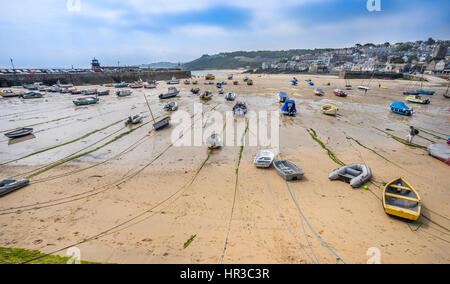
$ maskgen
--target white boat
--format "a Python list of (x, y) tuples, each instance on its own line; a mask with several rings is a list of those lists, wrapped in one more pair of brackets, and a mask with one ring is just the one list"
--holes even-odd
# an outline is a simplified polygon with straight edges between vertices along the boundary
[(136, 124), (140, 123), (143, 119), (143, 116), (140, 114), (139, 114), (132, 116), (128, 117), (128, 118), (125, 122), (126, 125), (131, 124)]
[(246, 115), (248, 110), (245, 102), (238, 102), (233, 108), (233, 112), (235, 116), (242, 117)]
[(323, 90), (319, 88), (317, 88), (314, 90), (314, 94), (317, 96), (324, 96), (325, 94)]
[(164, 109), (170, 111), (176, 111), (178, 108), (178, 106), (177, 102), (173, 102), (175, 101), (171, 102), (170, 102), (164, 105)]
[(269, 168), (274, 160), (274, 156), (275, 157), (273, 152), (266, 150), (262, 150), (255, 156), (254, 161), (254, 165), (259, 168)]
[(365, 86), (361, 86), (363, 85), (356, 87), (361, 90), (367, 90), (365, 91), (369, 90), (369, 87)]
[(234, 101), (236, 98), (236, 94), (233, 92), (229, 92), (225, 95), (225, 99), (228, 101)]

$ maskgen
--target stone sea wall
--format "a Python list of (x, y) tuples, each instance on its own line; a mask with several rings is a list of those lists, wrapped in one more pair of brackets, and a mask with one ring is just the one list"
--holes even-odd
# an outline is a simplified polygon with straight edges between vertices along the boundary
[(173, 77), (180, 79), (191, 78), (191, 71), (175, 70), (165, 70), (163, 71), (126, 72), (103, 72), (95, 73), (91, 72), (81, 73), (61, 73), (39, 74), (0, 74), (0, 87), (4, 87), (19, 86), (25, 84), (31, 84), (37, 82), (41, 82), (47, 85), (54, 85), (58, 80), (63, 84), (83, 85), (88, 84), (96, 85), (98, 84), (126, 82), (129, 83), (142, 79), (143, 81), (154, 80), (169, 80)]

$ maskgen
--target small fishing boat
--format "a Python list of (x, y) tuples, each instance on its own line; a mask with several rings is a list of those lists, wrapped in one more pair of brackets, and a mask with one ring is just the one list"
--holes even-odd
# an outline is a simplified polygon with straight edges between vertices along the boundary
[(23, 85), (23, 89), (24, 88), (31, 91), (38, 90), (39, 84), (35, 83), (33, 84), (27, 84)]
[(77, 95), (83, 93), (81, 91), (76, 89), (72, 89), (71, 91), (70, 89), (70, 93), (73, 95)]
[(294, 181), (303, 179), (304, 173), (304, 171), (292, 162), (285, 160), (280, 160), (273, 162), (273, 163), (276, 170), (279, 174), (282, 177), (287, 181)]
[(200, 90), (199, 88), (195, 88), (191, 89), (192, 94), (199, 94)]
[(61, 94), (65, 94), (70, 93), (70, 90), (66, 88), (62, 88), (60, 92)]
[(5, 98), (12, 97), (17, 97), (21, 95), (19, 94), (18, 94), (12, 90), (5, 90), (1, 92), (0, 95)]
[(112, 83), (108, 83), (103, 86), (107, 87), (112, 87), (116, 86)]
[(97, 89), (90, 89), (88, 90), (83, 90), (80, 92), (84, 95), (88, 95), (92, 96), (93, 95), (97, 95), (97, 91), (98, 93)]
[(253, 161), (254, 165), (259, 168), (269, 168), (274, 160), (274, 153), (268, 150), (263, 150), (259, 152), (258, 152)]
[(312, 82), (307, 83), (311, 86), (314, 86), (314, 83)]
[(390, 107), (391, 111), (395, 113), (403, 115), (410, 116), (413, 114), (414, 110), (410, 108), (405, 104), (402, 102), (393, 102)]
[(225, 81), (223, 81), (221, 82), (222, 86), (229, 84)]
[(29, 184), (29, 180), (28, 179), (18, 180), (6, 179), (4, 179), (0, 181), (0, 196), (3, 196), (13, 192), (22, 188), (28, 185)]
[(235, 81), (234, 80), (233, 85), (239, 85), (239, 81)]
[(78, 98), (72, 102), (77, 106), (81, 106), (86, 105), (95, 104), (100, 100), (96, 97), (88, 97), (84, 98)]
[(145, 86), (140, 82), (135, 82), (131, 84), (130, 83), (129, 87), (135, 89), (142, 88)]
[(435, 93), (435, 91), (429, 91), (421, 89), (420, 90), (416, 90), (417, 93), (421, 95), (434, 95)]
[(344, 91), (339, 89), (335, 89), (333, 92), (336, 96), (343, 97), (347, 97), (347, 95)]
[(244, 77), (243, 80), (245, 82), (246, 82), (250, 79), (248, 77)]
[(224, 90), (222, 89), (221, 89), (217, 92), (220, 94), (224, 94)]
[(281, 110), (283, 114), (283, 115), (288, 116), (295, 116), (297, 112), (295, 102), (294, 100), (286, 100)]
[(170, 117), (166, 117), (153, 124), (154, 127), (156, 131), (158, 131), (168, 126), (169, 126), (171, 118)]
[(140, 114), (138, 114), (133, 116), (127, 117), (129, 118), (125, 121), (125, 125), (133, 124), (137, 124), (142, 122), (143, 118), (144, 117)]
[(235, 106), (233, 108), (233, 112), (235, 116), (242, 117), (246, 115), (248, 110), (245, 102), (237, 102)]
[(285, 103), (285, 101), (289, 99), (289, 98), (286, 92), (280, 92), (278, 95), (278, 101), (281, 103)]
[(33, 128), (21, 128), (23, 129), (18, 129), (4, 134), (5, 136), (11, 139), (19, 138), (25, 136), (26, 136), (33, 133)]
[(364, 86), (360, 85), (362, 86), (358, 86), (356, 87), (360, 90), (368, 91), (369, 89), (369, 87), (368, 86)]
[(329, 115), (332, 116), (336, 116), (339, 110), (339, 108), (333, 105), (327, 104), (329, 105), (325, 105), (321, 106), (321, 110), (323, 114)]
[(291, 85), (296, 86), (298, 85), (298, 81), (296, 80), (292, 80), (290, 81)]
[(234, 101), (236, 98), (236, 94), (233, 92), (229, 92), (225, 95), (225, 99), (228, 101)]
[(411, 95), (413, 96), (409, 96), (405, 99), (409, 102), (421, 104), (429, 104), (430, 102), (430, 100), (428, 99), (423, 99), (418, 95)]
[(428, 150), (429, 154), (430, 155), (449, 165), (450, 165), (450, 145), (444, 144), (432, 144), (428, 146)]
[(403, 92), (403, 95), (408, 96), (414, 96), (419, 95), (419, 93), (415, 91), (407, 91)]
[(20, 96), (24, 99), (31, 99), (42, 98), (43, 96), (43, 94), (36, 92), (31, 92), (27, 93)]
[(110, 90), (102, 90), (104, 91), (100, 91), (96, 94), (99, 96), (106, 96), (110, 94)]
[(314, 94), (317, 96), (324, 96), (325, 94), (323, 90), (319, 88), (317, 88), (314, 90)]
[(178, 109), (178, 105), (177, 102), (170, 102), (164, 105), (164, 109), (168, 111), (176, 111)]
[(232, 80), (233, 79), (233, 75), (229, 75), (227, 78), (228, 80)]
[(159, 96), (160, 99), (167, 99), (176, 97), (181, 92), (175, 87), (169, 87), (167, 93), (161, 94)]
[(119, 84), (115, 84), (114, 87), (117, 88), (124, 88), (128, 87), (128, 84), (124, 82), (123, 82)]
[(192, 83), (188, 80), (185, 80), (184, 83), (185, 85), (189, 85)]
[(198, 81), (193, 81), (192, 84), (194, 85), (198, 85)]
[(247, 84), (248, 86), (252, 86), (254, 84), (253, 81), (254, 80), (249, 79), (248, 81), (247, 79)]
[(212, 99), (213, 94), (211, 93), (213, 92), (206, 91), (200, 95), (200, 99), (207, 101)]
[(154, 80), (150, 80), (152, 81), (149, 81), (145, 83), (144, 84), (144, 88), (148, 89), (152, 89), (157, 88), (157, 82)]
[(345, 182), (350, 184), (353, 188), (357, 188), (361, 186), (366, 182), (370, 180), (372, 176), (372, 172), (369, 166), (363, 164), (357, 163), (353, 163), (355, 164), (350, 164), (342, 167), (332, 172), (329, 176), (329, 180), (341, 180)]
[(180, 80), (178, 80), (174, 77), (173, 76), (171, 80), (168, 80), (165, 82), (169, 85), (175, 85), (180, 83)]
[(215, 133), (214, 133), (209, 137), (207, 138), (206, 143), (207, 147), (210, 149), (217, 149), (222, 147), (223, 145), (221, 136)]
[(397, 178), (386, 185), (383, 191), (383, 206), (386, 214), (399, 217), (407, 220), (416, 221), (420, 217), (421, 211), (420, 196), (412, 186), (402, 178)]
[(208, 74), (205, 76), (205, 80), (215, 80), (215, 76), (212, 74)]
[(46, 90), (49, 92), (55, 93), (60, 92), (61, 92), (62, 88), (58, 87), (54, 87), (56, 86), (52, 87)]
[(217, 82), (219, 83), (216, 83), (216, 87), (219, 89), (223, 88), (222, 87), (222, 83), (221, 82)]
[(117, 91), (116, 94), (117, 96), (122, 97), (130, 96), (132, 93), (132, 91), (130, 90), (124, 90), (122, 91)]

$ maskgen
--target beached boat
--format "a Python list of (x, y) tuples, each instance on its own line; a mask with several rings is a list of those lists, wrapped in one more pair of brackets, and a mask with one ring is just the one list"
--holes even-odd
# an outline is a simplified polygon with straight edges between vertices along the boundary
[(201, 99), (207, 101), (207, 100), (211, 100), (213, 95), (212, 92), (206, 91), (199, 96), (200, 98)]
[(247, 79), (247, 84), (248, 86), (252, 86), (254, 84), (253, 81), (254, 80), (249, 79), (248, 81)]
[(212, 74), (208, 74), (205, 76), (205, 80), (215, 80), (215, 76)]
[(245, 82), (246, 82), (250, 79), (248, 77), (244, 77), (243, 80)]
[(73, 95), (77, 95), (83, 93), (79, 90), (77, 89), (74, 89), (70, 90), (70, 93)]
[(170, 102), (164, 105), (164, 109), (168, 111), (176, 111), (178, 109), (178, 105), (177, 102)]
[(184, 83), (185, 85), (189, 85), (192, 83), (188, 80), (185, 80)]
[(0, 181), (0, 196), (3, 196), (13, 192), (22, 188), (28, 185), (29, 184), (29, 180), (28, 179), (18, 180), (6, 179), (4, 179)]
[(137, 124), (142, 122), (143, 118), (144, 117), (140, 114), (138, 114), (133, 116), (127, 117), (129, 118), (125, 121), (125, 125), (133, 124)]
[(293, 100), (286, 100), (281, 110), (283, 114), (283, 115), (288, 116), (295, 116), (297, 112), (296, 107), (295, 101)]
[(429, 104), (430, 102), (430, 100), (428, 99), (423, 99), (418, 95), (412, 95), (414, 96), (409, 96), (405, 99), (409, 102), (421, 104)]
[(124, 90), (122, 91), (117, 91), (116, 94), (117, 96), (122, 97), (130, 96), (132, 93), (132, 91), (130, 90)]
[(33, 128), (22, 128), (3, 134), (7, 137), (11, 139), (19, 138), (25, 136), (26, 136), (33, 133)]
[(179, 80), (174, 77), (173, 76), (171, 80), (167, 80), (166, 83), (169, 85), (175, 85), (180, 83), (180, 80)]
[(292, 86), (297, 86), (298, 85), (298, 81), (296, 80), (291, 80), (290, 82)]
[(98, 91), (97, 95), (100, 96), (106, 96), (110, 94), (110, 90), (104, 90), (102, 91)]
[(135, 89), (142, 88), (144, 87), (143, 83), (139, 82), (135, 82), (133, 83), (132, 83), (128, 86), (131, 88)]
[(421, 89), (420, 90), (416, 90), (417, 93), (421, 95), (434, 95), (435, 93), (435, 91), (429, 91)]
[(428, 150), (429, 154), (430, 155), (449, 165), (450, 165), (450, 145), (446, 144), (432, 144), (428, 146)]
[(223, 83), (219, 82), (217, 84), (216, 82), (216, 86), (218, 89), (222, 88), (222, 84)]
[(279, 175), (285, 179), (287, 181), (293, 181), (300, 180), (302, 179), (304, 175), (304, 171), (292, 162), (285, 160), (279, 160), (274, 162), (273, 163), (275, 168)]
[(253, 161), (254, 165), (259, 168), (269, 168), (274, 160), (274, 153), (268, 150), (263, 150), (259, 152), (258, 152)]
[(212, 134), (212, 135), (207, 138), (206, 143), (207, 147), (210, 149), (217, 149), (222, 147), (223, 145), (221, 136), (215, 133)]
[(88, 97), (84, 98), (78, 98), (72, 102), (77, 106), (81, 106), (86, 105), (95, 104), (100, 100), (96, 97)]
[(410, 108), (405, 104), (402, 102), (393, 102), (390, 107), (391, 111), (395, 113), (403, 115), (410, 116), (413, 114), (414, 110)]
[(167, 93), (160, 94), (159, 97), (161, 99), (166, 99), (173, 98), (179, 95), (180, 91), (175, 87), (169, 87)]
[(235, 106), (233, 108), (233, 112), (235, 116), (242, 117), (246, 115), (248, 110), (247, 106), (245, 102), (237, 102)]
[(370, 180), (372, 176), (372, 172), (369, 166), (359, 163), (353, 163), (355, 164), (350, 164), (337, 169), (330, 174), (329, 177), (330, 180), (341, 180), (345, 182), (350, 184), (353, 188), (357, 188), (361, 186), (366, 182)]
[(325, 94), (323, 90), (319, 88), (317, 88), (314, 90), (314, 94), (317, 96), (324, 96)]
[(43, 96), (43, 94), (36, 92), (31, 92), (27, 93), (20, 96), (24, 99), (31, 99), (42, 98)]
[(363, 86), (361, 85), (356, 87), (360, 90), (368, 91), (369, 89), (369, 87), (367, 86)]
[(83, 90), (80, 92), (84, 95), (88, 95), (92, 96), (93, 95), (97, 95), (98, 91), (97, 89), (90, 89), (86, 90)]
[(442, 95), (446, 98), (450, 98), (450, 95), (446, 94)]
[(311, 86), (314, 86), (314, 83), (312, 82), (307, 83)]
[(60, 92), (61, 94), (65, 94), (70, 93), (70, 90), (66, 88), (62, 88)]
[(166, 117), (162, 119), (153, 124), (154, 127), (156, 131), (158, 131), (168, 126), (169, 126), (171, 118), (170, 117)]
[(289, 98), (286, 92), (280, 92), (278, 95), (278, 101), (281, 103), (285, 103), (285, 101), (289, 99)]
[(199, 94), (200, 90), (199, 88), (195, 88), (191, 89), (192, 94)]
[(58, 92), (61, 92), (62, 89), (59, 87), (52, 87), (46, 90), (49, 92), (56, 93)]
[(227, 78), (228, 80), (232, 80), (233, 79), (233, 75), (229, 75)]
[(419, 93), (415, 91), (407, 91), (403, 92), (403, 95), (408, 96), (412, 96), (419, 95)]
[(35, 89), (37, 92), (39, 85), (40, 84), (35, 83), (33, 84), (27, 84), (23, 85), (23, 89), (24, 88), (28, 90), (34, 91)]
[(228, 101), (234, 101), (236, 98), (236, 94), (233, 92), (229, 92), (225, 95), (225, 99)]
[(335, 89), (333, 92), (336, 96), (343, 97), (347, 97), (347, 95), (344, 91), (339, 89)]
[(17, 93), (12, 90), (5, 90), (1, 92), (0, 91), (0, 95), (5, 98), (12, 97), (17, 97), (21, 95)]
[(198, 85), (198, 81), (193, 81), (192, 84), (194, 85)]
[(116, 85), (112, 83), (108, 83), (103, 85), (106, 87), (113, 87)]
[(221, 89), (217, 92), (221, 95), (224, 94), (224, 90), (222, 89)]
[(234, 80), (233, 85), (239, 85), (239, 81), (235, 81)]
[(415, 221), (420, 217), (421, 211), (420, 197), (416, 190), (407, 182), (402, 178), (397, 178), (386, 185), (383, 191), (383, 206), (386, 214), (399, 217), (405, 219)]
[(323, 114), (329, 115), (332, 116), (336, 116), (339, 110), (339, 108), (333, 105), (328, 104), (326, 105), (321, 106), (321, 110)]
[(144, 88), (148, 89), (152, 89), (157, 88), (157, 82), (154, 80), (150, 80), (152, 81), (149, 81), (143, 84), (144, 86)]
[(114, 87), (117, 88), (124, 88), (128, 87), (128, 84), (124, 82), (123, 82), (119, 84), (115, 84)]

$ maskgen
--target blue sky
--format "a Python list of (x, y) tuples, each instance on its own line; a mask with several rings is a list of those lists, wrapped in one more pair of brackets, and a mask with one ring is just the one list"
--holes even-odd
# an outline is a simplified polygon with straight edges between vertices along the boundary
[[(130, 0), (126, 1), (114, 0), (0, 0), (0, 33), (2, 37), (0, 48), (0, 67), (10, 67), (9, 57), (13, 58), (16, 66), (25, 68), (40, 67), (88, 67), (91, 59), (95, 56), (105, 65), (126, 64), (130, 65), (161, 61), (184, 62), (195, 59), (204, 54), (241, 50), (272, 50), (306, 48), (341, 47), (352, 46), (356, 43), (377, 43), (422, 40), (432, 37), (436, 39), (450, 39), (450, 6), (447, 0), (380, 0), (382, 10), (378, 12), (369, 12), (366, 7), (367, 0), (226, 0)], [(79, 9), (68, 9), (68, 2), (81, 2)]]

